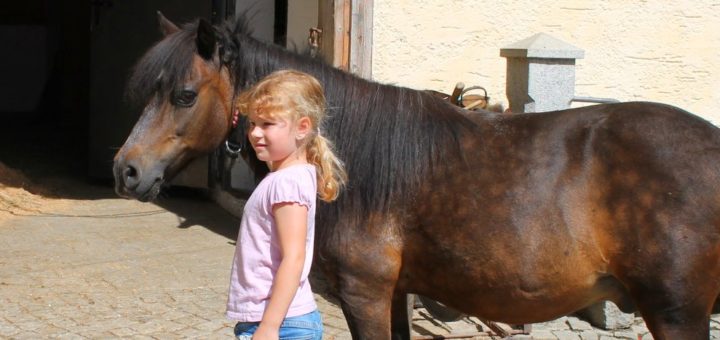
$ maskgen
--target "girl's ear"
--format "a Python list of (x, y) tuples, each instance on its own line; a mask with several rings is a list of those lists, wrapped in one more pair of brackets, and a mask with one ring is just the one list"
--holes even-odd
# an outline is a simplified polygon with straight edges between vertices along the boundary
[(309, 117), (305, 116), (300, 118), (297, 123), (296, 130), (296, 136), (298, 140), (302, 140), (303, 139), (311, 132), (312, 128), (312, 123)]

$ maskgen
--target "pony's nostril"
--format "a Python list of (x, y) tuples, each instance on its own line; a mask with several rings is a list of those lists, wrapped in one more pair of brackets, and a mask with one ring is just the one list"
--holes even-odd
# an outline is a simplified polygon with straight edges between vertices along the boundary
[(123, 171), (123, 176), (126, 186), (126, 187), (131, 189), (137, 186), (139, 182), (138, 180), (139, 178), (139, 173), (137, 169), (133, 166), (131, 165), (127, 165)]
[(124, 171), (124, 176), (127, 178), (131, 178), (137, 177), (137, 170), (132, 166), (127, 166), (125, 170)]

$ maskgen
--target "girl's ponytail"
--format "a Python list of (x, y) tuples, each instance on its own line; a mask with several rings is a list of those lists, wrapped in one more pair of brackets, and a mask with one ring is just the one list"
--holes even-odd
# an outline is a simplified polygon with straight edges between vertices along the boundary
[(347, 181), (347, 175), (345, 171), (343, 163), (337, 157), (332, 150), (331, 142), (324, 137), (318, 132), (307, 146), (306, 153), (308, 162), (316, 167), (317, 177), (318, 195), (320, 199), (326, 202), (333, 202), (338, 196), (340, 191)]

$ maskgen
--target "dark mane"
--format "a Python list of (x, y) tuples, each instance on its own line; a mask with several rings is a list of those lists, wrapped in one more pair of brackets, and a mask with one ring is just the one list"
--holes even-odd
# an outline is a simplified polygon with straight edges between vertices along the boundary
[(128, 81), (126, 95), (135, 104), (144, 106), (153, 95), (157, 95), (162, 99), (185, 80), (191, 68), (192, 56), (196, 53), (195, 34), (197, 27), (197, 21), (183, 26), (181, 30), (161, 40), (148, 50), (135, 65)]
[[(337, 153), (346, 164), (350, 182), (337, 203), (329, 206), (343, 206), (344, 215), (348, 212), (348, 205), (352, 206), (357, 219), (362, 219), (372, 212), (387, 211), (394, 202), (416, 200), (417, 191), (421, 184), (444, 166), (463, 157), (460, 142), (462, 135), (475, 132), (475, 124), (453, 107), (427, 92), (372, 82), (334, 68), (322, 62), (249, 37), (245, 18), (229, 21), (217, 27), (222, 62), (230, 69), (236, 91), (241, 91), (275, 70), (293, 68), (309, 73), (319, 79), (325, 88), (329, 116), (322, 128), (324, 133), (334, 142)], [(194, 39), (197, 22), (184, 26), (182, 31), (160, 42), (148, 52), (138, 64), (129, 86), (143, 99), (155, 91), (162, 93), (178, 86), (186, 75), (195, 46)]]

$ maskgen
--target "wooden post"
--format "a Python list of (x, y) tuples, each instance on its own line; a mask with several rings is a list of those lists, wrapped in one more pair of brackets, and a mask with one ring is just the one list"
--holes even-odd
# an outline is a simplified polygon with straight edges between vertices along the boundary
[(322, 30), (322, 35), (320, 49), (320, 56), (327, 62), (334, 66), (344, 70), (349, 70), (349, 40), (350, 20), (349, 16), (350, 10), (350, 0), (320, 0), (318, 8), (318, 17), (319, 25)]
[(350, 72), (360, 76), (366, 79), (372, 79), (372, 48), (373, 36), (372, 32), (373, 26), (373, 0), (356, 0), (352, 2), (351, 14), (350, 45), (350, 55), (349, 60)]
[(322, 34), (320, 49), (320, 54), (324, 60), (339, 68), (369, 79), (372, 75), (372, 48), (373, 0), (320, 0), (318, 8), (318, 19)]

